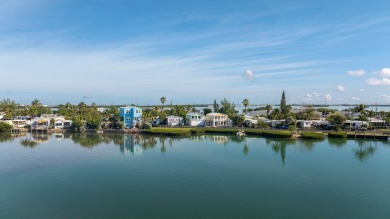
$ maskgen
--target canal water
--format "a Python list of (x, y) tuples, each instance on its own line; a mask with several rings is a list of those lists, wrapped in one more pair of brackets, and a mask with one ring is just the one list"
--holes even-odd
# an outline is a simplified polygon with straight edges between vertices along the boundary
[(390, 143), (383, 141), (375, 141), (332, 139), (321, 141), (287, 140), (216, 135), (197, 136), (186, 138), (176, 138), (140, 135), (79, 135), (75, 134), (43, 135), (39, 134), (14, 137), (0, 134), (0, 218), (161, 218), (354, 218), (390, 218)]

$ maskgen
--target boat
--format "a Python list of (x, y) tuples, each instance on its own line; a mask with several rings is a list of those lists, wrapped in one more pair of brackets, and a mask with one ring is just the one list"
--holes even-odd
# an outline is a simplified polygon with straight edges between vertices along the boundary
[(237, 133), (236, 132), (237, 136), (241, 137), (246, 135), (244, 131), (245, 130), (239, 129)]
[(100, 130), (96, 131), (96, 133), (101, 134), (103, 134), (103, 130)]

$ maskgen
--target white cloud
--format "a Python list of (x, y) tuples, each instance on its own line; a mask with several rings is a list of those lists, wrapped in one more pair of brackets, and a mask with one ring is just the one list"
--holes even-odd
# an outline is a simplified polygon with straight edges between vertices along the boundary
[(352, 97), (352, 100), (360, 100), (360, 98), (358, 97)]
[(384, 77), (390, 77), (390, 68), (382, 68), (384, 69), (379, 70), (381, 71), (375, 72), (376, 74), (381, 76)]
[(310, 98), (313, 97), (311, 94), (306, 94), (306, 97)]
[(328, 95), (325, 95), (325, 100), (330, 101), (332, 100), (332, 96), (330, 94), (326, 94)]
[(252, 81), (254, 80), (254, 75), (252, 71), (250, 70), (246, 70), (242, 75), (242, 76), (245, 80)]
[(348, 74), (352, 76), (361, 76), (365, 74), (365, 71), (363, 70), (349, 70), (351, 71), (347, 71), (347, 75)]
[(338, 85), (337, 87), (337, 91), (338, 90), (342, 92), (345, 91), (345, 87), (341, 85)]
[(386, 78), (379, 79), (377, 78), (370, 78), (366, 80), (366, 83), (369, 85), (377, 86), (384, 85), (390, 85), (390, 79)]
[(317, 97), (321, 96), (317, 93), (315, 92), (314, 92), (312, 94)]

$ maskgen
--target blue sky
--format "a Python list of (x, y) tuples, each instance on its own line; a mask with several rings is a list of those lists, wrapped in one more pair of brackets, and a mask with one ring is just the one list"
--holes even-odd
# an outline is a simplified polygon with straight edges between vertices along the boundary
[(275, 0), (239, 1), (234, 0), (214, 1), (167, 1), (51, 0), (0, 0), (0, 99), (9, 98), (21, 103), (28, 103), (36, 98), (47, 104), (55, 104), (67, 102), (77, 103), (81, 101), (102, 104), (157, 104), (162, 96), (174, 104), (209, 103), (216, 99), (226, 98), (239, 104), (246, 97), (251, 103), (272, 104), (279, 101), (283, 88), (286, 92), (288, 103), (312, 104), (325, 102), (334, 104), (343, 103), (390, 104), (390, 1), (369, 0), (321, 1), (300, 0), (290, 1)]

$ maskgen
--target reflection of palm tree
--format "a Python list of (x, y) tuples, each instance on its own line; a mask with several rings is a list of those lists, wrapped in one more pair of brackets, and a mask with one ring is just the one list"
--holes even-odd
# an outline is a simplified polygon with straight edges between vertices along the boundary
[(345, 146), (347, 143), (347, 138), (328, 138), (328, 141), (331, 146), (335, 146), (339, 148)]
[(370, 145), (364, 144), (364, 141), (358, 141), (357, 144), (358, 142), (359, 149), (355, 150), (355, 155), (361, 162), (368, 158), (370, 156), (368, 155), (373, 155), (375, 153), (376, 147), (372, 146), (370, 141)]
[(247, 155), (249, 151), (249, 147), (247, 146), (246, 137), (245, 139), (245, 143), (243, 148), (243, 152), (246, 156)]
[(28, 147), (33, 148), (37, 146), (39, 144), (35, 141), (30, 139), (24, 138), (26, 139), (21, 140), (20, 144), (25, 147)]
[(284, 166), (286, 158), (286, 150), (287, 146), (291, 144), (295, 144), (297, 142), (294, 140), (268, 140), (267, 138), (266, 143), (266, 144), (271, 145), (271, 149), (276, 153), (280, 153), (281, 158), (283, 166)]

